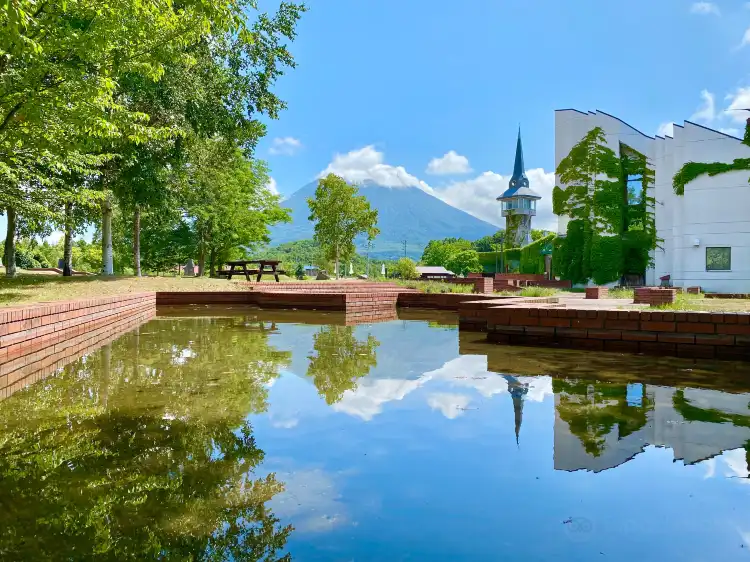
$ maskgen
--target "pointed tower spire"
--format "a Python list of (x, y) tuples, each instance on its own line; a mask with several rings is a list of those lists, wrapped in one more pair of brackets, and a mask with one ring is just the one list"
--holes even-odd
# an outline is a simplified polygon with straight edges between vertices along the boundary
[(519, 124), (513, 174), (509, 182), (510, 189), (530, 186), (528, 180), (525, 174), (525, 169), (520, 126)]
[(522, 143), (520, 126), (519, 124), (517, 143), (513, 176), (519, 178), (525, 175)]

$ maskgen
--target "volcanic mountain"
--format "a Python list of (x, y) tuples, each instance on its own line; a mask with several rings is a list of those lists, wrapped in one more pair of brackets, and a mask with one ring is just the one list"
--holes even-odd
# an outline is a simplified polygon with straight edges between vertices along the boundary
[[(446, 203), (417, 187), (386, 187), (370, 183), (365, 183), (359, 187), (360, 194), (366, 196), (372, 206), (378, 210), (378, 227), (381, 233), (373, 242), (369, 256), (379, 259), (397, 258), (404, 256), (404, 240), (409, 257), (419, 258), (424, 248), (430, 240), (451, 237), (457, 237), (473, 240), (495, 233), (498, 228)], [(313, 238), (313, 224), (308, 220), (309, 210), (307, 199), (314, 196), (317, 181), (303, 187), (282, 202), (282, 206), (291, 209), (292, 223), (277, 225), (271, 229), (271, 244), (278, 244)], [(358, 240), (359, 252), (364, 253), (366, 242)]]

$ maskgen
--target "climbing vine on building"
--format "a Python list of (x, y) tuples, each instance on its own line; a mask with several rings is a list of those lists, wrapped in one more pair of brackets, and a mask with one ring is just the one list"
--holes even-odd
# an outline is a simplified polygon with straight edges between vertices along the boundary
[[(733, 171), (750, 171), (750, 158), (739, 158), (730, 163), (715, 162), (711, 163), (688, 162), (681, 167), (677, 172), (673, 178), (673, 189), (675, 194), (680, 196), (684, 195), (685, 186), (692, 181), (703, 175), (714, 176)], [(750, 147), (750, 119), (748, 119), (742, 143)]]
[(606, 138), (602, 129), (596, 126), (583, 138), (560, 163), (556, 172), (565, 188), (556, 186), (553, 191), (553, 210), (556, 214), (570, 216), (566, 237), (556, 242), (553, 257), (553, 271), (563, 279), (568, 279), (575, 283), (585, 283), (591, 278), (597, 285), (615, 281), (627, 274), (644, 274), (649, 262), (650, 251), (656, 247), (656, 232), (654, 218), (654, 199), (649, 194), (649, 189), (653, 186), (654, 172), (649, 166), (645, 156), (623, 142), (619, 144), (617, 153), (606, 145)]

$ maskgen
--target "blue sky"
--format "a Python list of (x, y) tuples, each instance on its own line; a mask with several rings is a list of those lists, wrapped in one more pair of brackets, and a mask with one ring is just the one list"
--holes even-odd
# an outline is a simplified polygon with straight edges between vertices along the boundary
[[(450, 203), (496, 223), (500, 214), (493, 200), (502, 190), (512, 169), (517, 126), (522, 127), (526, 163), (532, 184), (544, 195), (552, 189), (554, 158), (554, 109), (606, 110), (651, 135), (667, 122), (693, 119), (715, 128), (737, 129), (743, 126), (723, 111), (738, 94), (750, 103), (748, 66), (750, 46), (741, 44), (750, 24), (750, 3), (632, 0), (628, 2), (524, 0), (468, 0), (462, 3), (444, 0), (310, 0), (292, 49), (299, 66), (280, 80), (277, 91), (290, 107), (271, 124), (257, 154), (269, 162), (275, 184), (281, 195), (289, 195), (327, 168), (357, 180), (394, 174), (407, 184), (417, 178)], [(471, 168), (471, 173), (427, 174), (429, 162), (452, 151), (465, 159), (448, 158), (443, 171)], [(540, 221), (550, 221), (552, 213), (540, 211)]]
[[(444, 0), (310, 0), (291, 49), (299, 65), (277, 83), (277, 92), (289, 104), (278, 120), (269, 122), (267, 137), (258, 145), (257, 156), (269, 161), (274, 187), (286, 197), (325, 170), (335, 171), (356, 182), (372, 177), (388, 185), (419, 185), (450, 203), (486, 220), (500, 225), (499, 207), (493, 199), (505, 189), (512, 168), (517, 127), (522, 126), (526, 163), (532, 186), (543, 196), (535, 226), (551, 228), (554, 223), (549, 195), (554, 182), (554, 109), (605, 110), (650, 135), (669, 122), (690, 119), (719, 129), (742, 129), (743, 113), (724, 113), (728, 106), (750, 107), (750, 21), (750, 2), (695, 2), (684, 0), (631, 0), (624, 2), (585, 0), (466, 0), (461, 3)], [(274, 10), (279, 0), (261, 0), (261, 9)]]

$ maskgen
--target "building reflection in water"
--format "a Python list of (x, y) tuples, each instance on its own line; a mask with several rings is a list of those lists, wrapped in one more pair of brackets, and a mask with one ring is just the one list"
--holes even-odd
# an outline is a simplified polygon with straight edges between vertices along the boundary
[(746, 447), (750, 439), (750, 393), (731, 394), (714, 390), (687, 388), (683, 389), (651, 385), (577, 382), (558, 379), (553, 382), (555, 394), (554, 469), (570, 471), (583, 469), (598, 472), (616, 467), (635, 457), (650, 445), (672, 449), (674, 458), (688, 465), (712, 458), (728, 450)]

